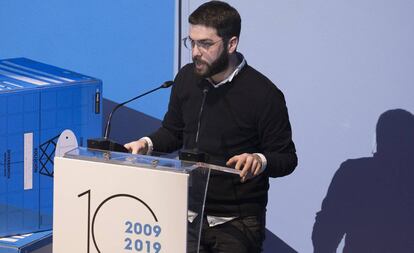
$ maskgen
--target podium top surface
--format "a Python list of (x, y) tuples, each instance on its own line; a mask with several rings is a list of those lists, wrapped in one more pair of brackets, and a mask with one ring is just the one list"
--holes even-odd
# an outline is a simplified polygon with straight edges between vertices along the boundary
[(139, 167), (144, 167), (149, 169), (153, 169), (177, 172), (178, 173), (189, 173), (195, 169), (205, 168), (220, 171), (226, 173), (236, 174), (239, 175), (240, 171), (231, 168), (198, 162), (184, 161), (176, 159), (173, 159), (161, 156), (151, 156), (117, 152), (111, 151), (95, 150), (82, 147), (78, 147), (66, 153), (63, 157), (73, 159), (85, 160), (99, 162), (116, 164)]

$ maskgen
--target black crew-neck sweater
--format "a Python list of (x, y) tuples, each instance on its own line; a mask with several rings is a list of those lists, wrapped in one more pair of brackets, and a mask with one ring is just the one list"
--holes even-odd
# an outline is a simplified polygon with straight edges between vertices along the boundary
[(170, 152), (183, 148), (195, 148), (195, 143), (199, 113), (203, 97), (203, 89), (210, 85), (201, 118), (198, 144), (198, 148), (208, 154), (208, 163), (225, 166), (226, 161), (235, 155), (246, 153), (261, 153), (266, 157), (267, 166), (264, 172), (258, 176), (241, 184), (239, 176), (211, 171), (205, 210), (207, 215), (222, 216), (239, 216), (256, 215), (264, 211), (267, 203), (267, 193), (269, 186), (269, 177), (280, 177), (290, 174), (297, 165), (297, 159), (294, 144), (291, 137), (291, 130), (285, 100), (283, 94), (270, 80), (247, 64), (242, 69), (230, 82), (215, 88), (205, 79), (201, 78), (194, 73), (194, 64), (188, 64), (181, 69), (174, 80), (175, 84), (171, 93), (168, 110), (163, 120), (161, 128), (149, 136), (153, 143), (155, 151)]

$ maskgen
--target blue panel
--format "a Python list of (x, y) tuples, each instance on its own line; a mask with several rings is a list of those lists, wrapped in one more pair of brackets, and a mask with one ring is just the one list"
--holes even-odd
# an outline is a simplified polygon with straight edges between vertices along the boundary
[(23, 95), (23, 98), (24, 112), (39, 112), (40, 104), (40, 97), (39, 92), (34, 92), (32, 93), (28, 93)]
[[(6, 231), (7, 229), (7, 210), (6, 205), (4, 205), (0, 204), (0, 231)], [(3, 204), (5, 200), (4, 197), (0, 196), (0, 202), (1, 200)]]
[(0, 215), (6, 215), (7, 209), (7, 207), (4, 203), (6, 203), (7, 201), (7, 197), (5, 193), (3, 192), (4, 193), (0, 194), (0, 201), (1, 201), (0, 203), (2, 203), (4, 204), (0, 204)]
[(49, 129), (53, 129), (56, 127), (57, 123), (57, 111), (53, 109), (52, 110), (48, 109), (50, 110), (42, 110), (40, 120), (41, 120), (41, 124), (40, 126), (42, 130), (45, 129), (45, 130)]
[(1, 158), (0, 160), (0, 164), (3, 164), (3, 153), (5, 150), (7, 146), (7, 141), (6, 137), (5, 132), (1, 130), (2, 128), (2, 120), (6, 121), (6, 117), (0, 117), (0, 154)]
[[(7, 195), (8, 212), (12, 212), (16, 213), (17, 212), (21, 212), (23, 209), (23, 200), (24, 200), (23, 196), (23, 192), (19, 189), (19, 191), (16, 190), (18, 189), (10, 189), (10, 190)], [(9, 224), (12, 221), (8, 221)]]
[(31, 189), (33, 190), (28, 190), (24, 191), (24, 203), (23, 205), (24, 209), (29, 209), (34, 210), (38, 209), (39, 205), (39, 201), (37, 200), (38, 196), (38, 192), (39, 191)]
[(18, 250), (11, 248), (8, 247), (1, 250), (3, 251), (0, 252), (5, 253), (19, 253)]
[(70, 108), (68, 109), (62, 109), (58, 111), (56, 115), (57, 117), (57, 127), (61, 128), (65, 128), (65, 126), (71, 125), (73, 124), (72, 111), (74, 111)]
[(7, 149), (10, 153), (10, 162), (13, 163), (19, 162), (23, 161), (23, 133), (22, 135), (23, 128), (22, 128), (20, 133), (16, 133), (7, 135), (6, 140), (7, 138)]
[(19, 114), (12, 114), (8, 116), (7, 125), (8, 134), (10, 134), (21, 133), (23, 130), (23, 116), (20, 112)]
[(0, 91), (10, 91), (22, 89), (35, 89), (37, 86), (33, 84), (28, 83), (17, 79), (11, 79), (10, 76), (3, 75), (0, 73), (0, 85), (1, 90)]
[(0, 97), (0, 105), (1, 105), (3, 106), (0, 106), (0, 117), (6, 114), (7, 114), (7, 107), (3, 105), (5, 105), (6, 105), (7, 101), (7, 96), (5, 95), (1, 96)]
[[(23, 188), (23, 183), (25, 182), (21, 179), (23, 179), (23, 163), (21, 162), (19, 163), (11, 163), (10, 168), (11, 168), (10, 172), (10, 176), (8, 179), (8, 187), (7, 185), (8, 192), (8, 196), (10, 196), (10, 193), (14, 193), (15, 192), (20, 193)], [(21, 206), (20, 203), (19, 206)]]
[(73, 108), (73, 121), (75, 125), (83, 125), (87, 124), (88, 118), (88, 117), (87, 113), (85, 113), (87, 106), (81, 106), (79, 107)]
[[(23, 58), (0, 60), (1, 69), (16, 68), (13, 73), (24, 73), (24, 75), (10, 75), (6, 82), (15, 83), (19, 78), (32, 84), (10, 92), (0, 91), (0, 102), (4, 102), (7, 106), (2, 107), (0, 118), (0, 172), (0, 225), (0, 236), (51, 229), (53, 218), (53, 162), (58, 136), (66, 129), (72, 130), (77, 138), (81, 140), (101, 135), (102, 105), (99, 104), (100, 111), (95, 112), (95, 94), (96, 90), (102, 91), (102, 84), (99, 80), (70, 71), (39, 63)], [(26, 166), (33, 170), (24, 171), (24, 150), (32, 150), (33, 161), (26, 161)], [(32, 173), (32, 186), (24, 184), (24, 173)], [(25, 142), (24, 135), (32, 133), (32, 144)], [(40, 82), (50, 82), (48, 85)]]
[(78, 98), (74, 97), (74, 88), (70, 87), (66, 88), (66, 87), (62, 89), (60, 89), (57, 93), (57, 101), (59, 101), (58, 105), (57, 106), (58, 109), (71, 108), (73, 107), (73, 102), (74, 98), (75, 100)]
[(82, 105), (84, 106), (88, 104), (89, 99), (91, 99), (89, 90), (91, 89), (84, 87), (84, 89), (83, 87), (78, 95), (80, 99), (81, 107)]
[(7, 103), (8, 114), (19, 113), (21, 113), (23, 110), (23, 97), (21, 96), (8, 96)]
[[(4, 197), (6, 195), (7, 191), (7, 186), (6, 175), (5, 177), (4, 173), (1, 173), (0, 176), (0, 203), (6, 203), (1, 201), (2, 197)], [(0, 168), (2, 172), (3, 172), (4, 166), (3, 164), (0, 164), (1, 166)]]
[(9, 134), (7, 137), (7, 150), (11, 151), (10, 152), (10, 161), (11, 163), (22, 162), (23, 160), (23, 145), (24, 141), (23, 134), (21, 131), (19, 134)]
[[(0, 116), (0, 136), (7, 134), (7, 124), (8, 126), (7, 122), (8, 124), (7, 117), (5, 116)], [(4, 138), (3, 136), (2, 138)]]
[(33, 112), (29, 113), (24, 113), (23, 116), (23, 132), (27, 133), (29, 132), (38, 131), (39, 129), (40, 123), (39, 114), (40, 116), (39, 112)]
[(41, 109), (44, 110), (56, 109), (56, 104), (57, 100), (56, 91), (46, 91), (41, 93)]
[(94, 81), (97, 79), (81, 74), (65, 69), (60, 68), (50, 65), (39, 62), (34, 61), (26, 58), (15, 58), (13, 59), (7, 59), (0, 62), (0, 64), (4, 64), (11, 67), (15, 68), (17, 70), (24, 71), (32, 75), (39, 75), (45, 77), (50, 78), (54, 80), (65, 82), (79, 82)]
[(80, 96), (82, 93), (82, 88), (78, 86), (74, 86), (73, 88), (72, 86), (72, 98), (73, 108), (79, 108), (81, 105), (81, 101)]
[(42, 247), (51, 243), (52, 239), (52, 231), (43, 231), (45, 232), (40, 232), (19, 236), (19, 238), (13, 237), (13, 241), (0, 241), (0, 253), (23, 253), (40, 252), (44, 251), (39, 251)]
[(22, 215), (23, 213), (23, 228), (26, 230), (31, 230), (34, 228), (39, 227), (40, 220), (39, 211), (38, 213), (39, 207), (37, 206), (32, 206), (34, 207), (26, 208), (24, 209)]
[(24, 228), (23, 217), (23, 210), (21, 209), (17, 210), (16, 211), (14, 207), (12, 210), (9, 210), (8, 215), (8, 230), (15, 231), (19, 230)]

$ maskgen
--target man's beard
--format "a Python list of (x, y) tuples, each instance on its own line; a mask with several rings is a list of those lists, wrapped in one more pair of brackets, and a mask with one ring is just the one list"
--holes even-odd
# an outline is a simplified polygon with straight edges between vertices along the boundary
[(193, 62), (196, 66), (197, 63), (205, 65), (205, 69), (200, 69), (200, 70), (195, 67), (194, 69), (196, 74), (203, 78), (205, 78), (210, 77), (223, 71), (228, 67), (229, 63), (229, 57), (228, 53), (224, 50), (222, 52), (216, 60), (210, 64), (200, 59), (200, 56), (193, 57)]

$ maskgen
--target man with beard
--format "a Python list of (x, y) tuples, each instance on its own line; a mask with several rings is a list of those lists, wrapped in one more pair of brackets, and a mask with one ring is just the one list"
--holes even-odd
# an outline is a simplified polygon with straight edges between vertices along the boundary
[[(180, 149), (197, 149), (207, 154), (207, 163), (231, 167), (241, 171), (240, 177), (212, 171), (208, 187), (200, 246), (200, 252), (232, 252), (244, 253), (261, 252), (265, 233), (265, 216), (269, 183), (269, 177), (280, 177), (290, 174), (297, 165), (297, 160), (286, 105), (283, 94), (270, 80), (247, 64), (242, 54), (237, 52), (242, 19), (236, 9), (221, 1), (210, 1), (197, 8), (189, 17), (190, 28), (188, 37), (184, 40), (186, 47), (191, 50), (193, 63), (183, 67), (176, 76), (169, 103), (168, 110), (159, 129), (149, 136), (124, 145), (132, 152), (148, 154), (152, 151), (171, 152)], [(199, 116), (201, 107), (204, 111)]]

